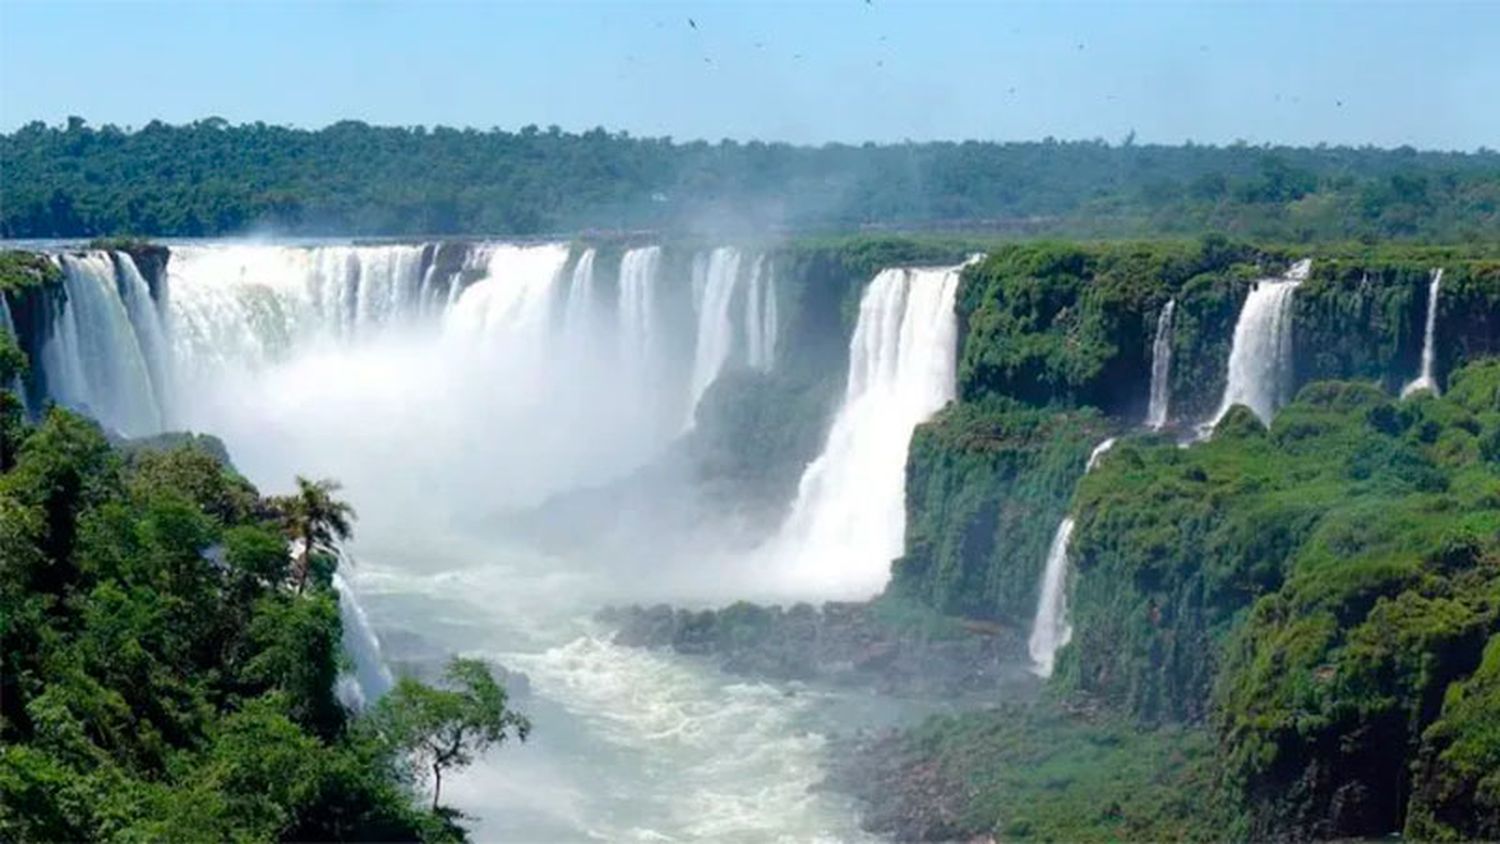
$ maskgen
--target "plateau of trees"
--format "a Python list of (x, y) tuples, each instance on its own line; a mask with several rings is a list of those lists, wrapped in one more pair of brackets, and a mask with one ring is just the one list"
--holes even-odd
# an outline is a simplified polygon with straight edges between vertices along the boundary
[(315, 131), (259, 123), (235, 125), (215, 117), (177, 126), (155, 121), (134, 131), (70, 117), (64, 126), (31, 123), (0, 137), (0, 168), (6, 173), (0, 237), (25, 238), (119, 235), (200, 236), (256, 232), (357, 235), (535, 234), (590, 230), (782, 228), (800, 231), (933, 227), (991, 231), (1115, 236), (1212, 231), (1286, 241), (1361, 238), (1478, 241), (1500, 236), (1500, 152), (1466, 153), (1347, 147), (1169, 146), (1094, 141), (1005, 143), (961, 142), (804, 146), (757, 142), (678, 142), (595, 129), (578, 134), (529, 126), (517, 131), (377, 126), (347, 120)]

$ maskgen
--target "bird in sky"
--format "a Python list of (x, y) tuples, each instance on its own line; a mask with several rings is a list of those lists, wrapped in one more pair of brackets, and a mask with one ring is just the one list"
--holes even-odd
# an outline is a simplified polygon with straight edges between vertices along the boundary
[(695, 30), (698, 28), (696, 23), (693, 18), (689, 17), (687, 21), (690, 27)]

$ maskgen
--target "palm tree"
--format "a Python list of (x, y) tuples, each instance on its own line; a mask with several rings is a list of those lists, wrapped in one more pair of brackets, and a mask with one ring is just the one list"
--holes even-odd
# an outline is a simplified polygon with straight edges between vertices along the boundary
[(352, 521), (357, 517), (351, 505), (333, 496), (342, 486), (332, 479), (313, 481), (301, 476), (296, 476), (297, 492), (291, 495), (274, 498), (274, 504), (282, 519), (283, 527), (294, 546), (294, 575), (298, 594), (303, 591), (309, 573), (312, 553), (338, 555), (338, 542), (349, 539), (352, 534)]

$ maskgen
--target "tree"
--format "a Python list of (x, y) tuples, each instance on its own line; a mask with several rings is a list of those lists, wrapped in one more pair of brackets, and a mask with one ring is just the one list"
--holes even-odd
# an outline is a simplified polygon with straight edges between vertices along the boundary
[(481, 660), (454, 657), (444, 674), (449, 688), (435, 688), (408, 677), (400, 680), (391, 692), (379, 701), (368, 722), (380, 738), (406, 759), (417, 779), (430, 770), (434, 780), (432, 810), (438, 809), (443, 772), (468, 766), (475, 756), (513, 736), (524, 743), (532, 727), (525, 716), (507, 707), (508, 695)]
[(342, 485), (331, 479), (312, 481), (300, 475), (295, 478), (298, 489), (295, 494), (273, 498), (275, 509), (280, 513), (284, 528), (295, 547), (294, 577), (298, 594), (303, 591), (311, 566), (314, 554), (337, 556), (339, 542), (348, 539), (352, 533), (352, 521), (357, 517), (351, 505), (333, 497)]

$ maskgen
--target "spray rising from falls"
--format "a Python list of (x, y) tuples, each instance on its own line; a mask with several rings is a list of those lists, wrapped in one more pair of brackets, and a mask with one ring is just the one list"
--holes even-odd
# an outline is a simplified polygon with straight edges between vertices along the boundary
[[(1052, 673), (1057, 652), (1071, 640), (1072, 628), (1067, 618), (1067, 584), (1070, 544), (1075, 525), (1072, 516), (1065, 516), (1055, 531), (1045, 564), (1037, 608), (1028, 642), (1028, 651), (1033, 661), (1033, 672), (1042, 677), (1049, 677)], [(1086, 463), (1085, 474), (1091, 472), (1117, 441), (1113, 438), (1108, 438), (1097, 445), (1092, 451)]]
[(904, 471), (912, 430), (951, 399), (955, 390), (956, 320), (954, 305), (961, 267), (930, 269), (888, 269), (877, 275), (864, 292), (852, 341), (846, 392), (822, 453), (805, 471), (791, 515), (773, 546), (783, 561), (794, 566), (787, 576), (824, 594), (866, 598), (883, 588), (891, 560), (900, 554), (904, 538)]
[(1294, 292), (1310, 271), (1310, 260), (1298, 261), (1282, 278), (1260, 280), (1245, 301), (1236, 324), (1231, 350), (1224, 394), (1219, 409), (1205, 429), (1210, 430), (1237, 404), (1248, 406), (1264, 424), (1269, 425), (1277, 409), (1289, 400), (1294, 380), (1292, 337), (1292, 308)]
[(1175, 300), (1169, 300), (1160, 312), (1152, 347), (1152, 365), (1146, 426), (1153, 430), (1159, 430), (1167, 424), (1170, 411), (1172, 352), (1172, 332), (1175, 307)]
[(1443, 272), (1442, 268), (1433, 271), (1429, 285), (1424, 332), (1424, 342), (1421, 358), (1421, 369), (1418, 377), (1403, 387), (1401, 394), (1404, 398), (1425, 389), (1435, 395), (1439, 392), (1434, 374), (1435, 362), (1435, 342), (1437, 309)]

